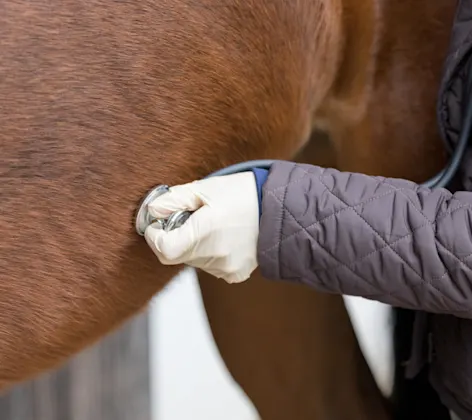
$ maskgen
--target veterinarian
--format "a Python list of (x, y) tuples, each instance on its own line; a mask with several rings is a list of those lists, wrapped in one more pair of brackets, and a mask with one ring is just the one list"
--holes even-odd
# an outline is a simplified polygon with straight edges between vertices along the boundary
[[(406, 371), (412, 377), (428, 362), (431, 366), (429, 379), (445, 404), (463, 419), (470, 418), (469, 410), (457, 396), (472, 396), (463, 386), (462, 376), (471, 374), (463, 370), (470, 358), (472, 305), (472, 192), (451, 193), (445, 189), (427, 189), (407, 180), (368, 176), (290, 162), (276, 162), (269, 171), (258, 169), (233, 175), (211, 178), (173, 187), (170, 192), (159, 197), (150, 204), (149, 210), (155, 218), (165, 218), (177, 210), (195, 211), (181, 228), (166, 232), (154, 224), (146, 229), (145, 238), (161, 263), (171, 265), (183, 263), (203, 270), (230, 283), (245, 282), (259, 265), (265, 278), (305, 284), (321, 292), (361, 296), (391, 305), (420, 311), (424, 316), (415, 325), (414, 352)], [(431, 336), (431, 358), (422, 357), (423, 337)]]

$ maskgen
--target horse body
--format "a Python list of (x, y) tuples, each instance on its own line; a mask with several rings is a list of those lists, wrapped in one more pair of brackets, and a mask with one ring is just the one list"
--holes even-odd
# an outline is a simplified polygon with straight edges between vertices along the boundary
[[(293, 1), (230, 0), (223, 2), (180, 0), (105, 3), (96, 1), (40, 1), (10, 0), (0, 4), (0, 148), (1, 152), (0, 227), (0, 387), (6, 387), (51, 368), (109, 332), (136, 313), (176, 274), (178, 268), (161, 266), (133, 227), (133, 214), (140, 199), (156, 183), (178, 184), (200, 178), (220, 167), (240, 161), (259, 158), (292, 159), (301, 151), (300, 160), (316, 164), (323, 158), (312, 151), (302, 152), (315, 125), (328, 130), (335, 146), (338, 168), (421, 179), (442, 164), (441, 148), (434, 122), (434, 98), (454, 6), (445, 1), (400, 2), (339, 0)], [(300, 403), (308, 407), (295, 418), (324, 418), (361, 400), (363, 405), (349, 418), (366, 418), (365, 413), (386, 417), (383, 402), (359, 350), (341, 297), (328, 296), (253, 279), (235, 293), (201, 278), (204, 299), (216, 339), (232, 373), (254, 400), (266, 419), (287, 418)], [(271, 358), (260, 359), (243, 350), (240, 355), (230, 353), (228, 344), (236, 337), (250, 341), (252, 349), (281, 343), (288, 328), (304, 317), (299, 329), (287, 338), (287, 351), (274, 351)], [(232, 331), (217, 317), (233, 307), (227, 319)], [(257, 378), (246, 373), (257, 363), (261, 372)], [(284, 396), (277, 408), (266, 395)], [(244, 299), (247, 303), (244, 318), (237, 310)], [(337, 362), (347, 351), (351, 355), (344, 364)], [(279, 330), (268, 327), (271, 315)], [(271, 380), (275, 371), (285, 380)], [(322, 323), (331, 318), (330, 331)], [(336, 380), (323, 387), (330, 375)], [(318, 333), (337, 338), (324, 340)], [(305, 391), (291, 394), (290, 387)], [(423, 165), (414, 164), (420, 155)]]
[[(48, 367), (96, 339), (140, 309), (177, 271), (159, 266), (144, 241), (133, 232), (133, 213), (143, 194), (157, 182), (176, 184), (196, 179), (223, 165), (260, 156), (283, 158), (295, 151), (310, 133), (309, 117), (315, 84), (309, 72), (310, 58), (298, 59), (309, 45), (310, 21), (316, 16), (313, 11), (300, 22), (286, 6), (268, 6), (254, 2), (237, 2), (221, 8), (188, 2), (163, 2), (115, 3), (112, 7), (99, 2), (43, 2), (10, 1), (3, 2), (0, 25), (2, 63), (0, 67), (0, 94), (5, 100), (1, 109), (2, 181), (0, 222), (3, 235), (0, 262), (2, 307), (0, 325), (2, 384), (21, 379)], [(313, 84), (307, 91), (303, 78)], [(273, 37), (286, 44), (273, 43)]]

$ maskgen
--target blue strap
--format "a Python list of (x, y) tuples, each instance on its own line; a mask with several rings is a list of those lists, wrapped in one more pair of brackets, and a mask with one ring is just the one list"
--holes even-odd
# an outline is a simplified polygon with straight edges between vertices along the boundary
[(252, 168), (251, 170), (253, 173), (255, 177), (256, 186), (257, 190), (259, 207), (259, 219), (260, 219), (262, 212), (262, 188), (268, 177), (269, 171), (265, 169), (257, 168)]

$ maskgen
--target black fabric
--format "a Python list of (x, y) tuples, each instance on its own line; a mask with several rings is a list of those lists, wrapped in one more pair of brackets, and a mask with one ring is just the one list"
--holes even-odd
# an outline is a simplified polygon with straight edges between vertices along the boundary
[(409, 359), (411, 355), (413, 328), (415, 316), (415, 311), (398, 308), (394, 308), (395, 327), (394, 328), (394, 346), (395, 372), (393, 392), (391, 399), (393, 408), (393, 420), (451, 420), (448, 409), (442, 404), (438, 395), (431, 385), (428, 378), (428, 366), (424, 367), (417, 376), (411, 379), (406, 379), (406, 363)]

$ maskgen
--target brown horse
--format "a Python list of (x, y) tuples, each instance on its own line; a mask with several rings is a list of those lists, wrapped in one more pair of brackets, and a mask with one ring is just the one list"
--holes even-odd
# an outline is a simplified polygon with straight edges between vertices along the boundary
[[(329, 94), (315, 114), (315, 124), (329, 132), (332, 148), (326, 148), (325, 142), (315, 135), (307, 146), (299, 152), (295, 160), (337, 167), (344, 170), (412, 179), (419, 182), (426, 180), (445, 164), (445, 158), (436, 123), (436, 97), (455, 7), (454, 2), (358, 1), (344, 0), (344, 43), (341, 49), (344, 55)], [(379, 407), (371, 378), (358, 351), (341, 298), (315, 293), (303, 287), (268, 282), (258, 274), (236, 289), (201, 273), (199, 277), (206, 309), (215, 339), (230, 371), (253, 401), (264, 419), (326, 419), (331, 418), (374, 419), (387, 417)]]
[[(218, 168), (238, 161), (261, 158), (297, 159), (314, 163), (324, 163), (313, 148), (304, 149), (315, 126), (328, 132), (333, 142), (338, 168), (422, 180), (441, 167), (444, 158), (435, 123), (435, 98), (454, 7), (449, 1), (313, 0), (200, 0), (169, 0), (130, 2), (5, 0), (0, 6), (0, 173), (2, 183), (0, 190), (0, 387), (5, 388), (53, 367), (112, 330), (139, 311), (176, 273), (178, 268), (162, 267), (133, 228), (134, 209), (148, 189), (158, 183), (177, 184), (200, 178)], [(321, 295), (302, 287), (270, 283), (255, 276), (245, 284), (230, 288), (218, 280), (201, 278), (203, 294), (215, 338), (231, 372), (252, 399), (264, 419), (387, 418), (388, 412), (360, 351), (341, 297)]]

